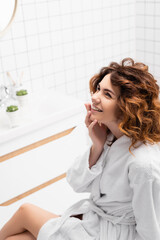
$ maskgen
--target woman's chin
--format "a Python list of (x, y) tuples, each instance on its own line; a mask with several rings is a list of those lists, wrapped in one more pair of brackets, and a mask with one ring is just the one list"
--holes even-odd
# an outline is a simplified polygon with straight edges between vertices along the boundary
[(96, 120), (94, 119), (98, 120), (96, 117), (91, 114), (90, 118), (92, 122), (93, 121)]

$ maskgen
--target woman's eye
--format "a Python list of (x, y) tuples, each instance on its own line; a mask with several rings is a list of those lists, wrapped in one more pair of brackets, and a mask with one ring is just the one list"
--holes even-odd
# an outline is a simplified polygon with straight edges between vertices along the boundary
[(108, 93), (104, 94), (108, 96), (111, 98), (111, 95)]
[[(113, 97), (107, 92), (105, 95), (111, 98)], [(98, 87), (97, 85), (96, 91), (99, 91), (100, 89), (99, 85)]]

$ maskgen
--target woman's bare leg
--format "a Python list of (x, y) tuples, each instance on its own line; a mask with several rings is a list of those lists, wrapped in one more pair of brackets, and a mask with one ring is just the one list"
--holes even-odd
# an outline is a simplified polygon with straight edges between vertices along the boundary
[(4, 240), (36, 240), (36, 239), (32, 234), (27, 231), (26, 232), (14, 235), (15, 236), (8, 237)]
[(13, 236), (17, 234), (23, 233), (27, 230), (29, 232), (36, 238), (40, 229), (46, 221), (47, 221), (52, 218), (54, 218), (61, 217), (57, 215), (49, 212), (34, 205), (29, 203), (25, 203), (17, 210), (13, 216), (3, 227), (0, 231), (0, 240), (4, 240), (9, 237)]

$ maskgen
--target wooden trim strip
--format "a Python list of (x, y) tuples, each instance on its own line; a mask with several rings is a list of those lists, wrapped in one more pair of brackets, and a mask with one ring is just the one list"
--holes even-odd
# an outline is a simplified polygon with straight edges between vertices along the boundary
[(75, 127), (69, 129), (54, 135), (41, 140), (29, 145), (14, 151), (4, 155), (0, 157), (0, 162), (2, 162), (12, 158), (26, 152), (41, 146), (57, 139), (67, 135), (72, 132)]
[(0, 204), (0, 206), (7, 206), (17, 201), (30, 195), (33, 193), (34, 193), (54, 183), (66, 177), (66, 173), (63, 173), (63, 174), (46, 182), (38, 186), (23, 193), (5, 202)]

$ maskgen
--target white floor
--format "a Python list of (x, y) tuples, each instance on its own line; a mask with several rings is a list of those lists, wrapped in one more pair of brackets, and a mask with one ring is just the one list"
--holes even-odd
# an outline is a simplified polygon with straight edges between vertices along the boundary
[(75, 193), (66, 180), (66, 178), (63, 178), (57, 182), (50, 185), (30, 195), (25, 198), (18, 201), (8, 206), (2, 207), (0, 207), (0, 229), (4, 224), (13, 214), (19, 207), (22, 204), (28, 202), (36, 205), (47, 210), (59, 215), (61, 215), (68, 207), (81, 199), (87, 198), (89, 197), (89, 193)]

